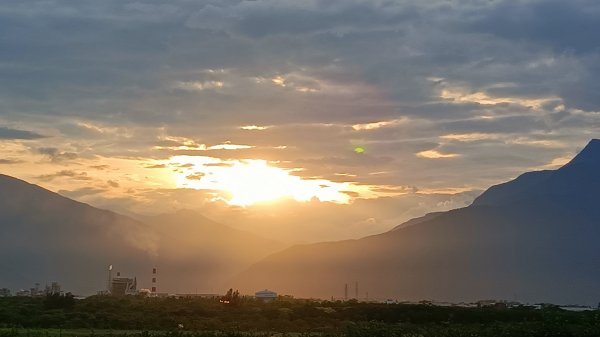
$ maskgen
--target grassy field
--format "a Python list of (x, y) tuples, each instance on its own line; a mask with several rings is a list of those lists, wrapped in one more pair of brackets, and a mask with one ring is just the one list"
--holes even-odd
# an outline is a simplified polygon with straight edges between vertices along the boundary
[(159, 334), (156, 332), (148, 332), (132, 330), (112, 330), (100, 329), (96, 330), (92, 329), (55, 329), (51, 328), (43, 329), (10, 328), (0, 329), (0, 336), (6, 336), (49, 337), (69, 337), (106, 336), (153, 336)]
[(122, 330), (90, 329), (36, 329), (14, 328), (0, 328), (0, 336), (3, 337), (15, 336), (20, 337), (109, 337), (113, 336), (118, 337), (209, 337), (314, 337), (323, 336), (323, 333), (289, 333), (267, 332), (260, 333), (258, 332), (216, 332), (183, 331), (179, 330), (169, 331)]
[(399, 304), (365, 303), (354, 301), (328, 301), (282, 300), (266, 303), (250, 299), (242, 299), (236, 303), (225, 304), (216, 299), (188, 299), (129, 297), (117, 298), (102, 296), (95, 296), (80, 300), (63, 297), (33, 298), (0, 298), (0, 337), (17, 336), (37, 337), (74, 336), (136, 336), (174, 337), (178, 336), (199, 337), (304, 337), (308, 336), (331, 337), (600, 337), (600, 311), (570, 312), (551, 305), (544, 306), (540, 309), (524, 306), (511, 308), (503, 307), (466, 308), (462, 307), (442, 307), (425, 304)]

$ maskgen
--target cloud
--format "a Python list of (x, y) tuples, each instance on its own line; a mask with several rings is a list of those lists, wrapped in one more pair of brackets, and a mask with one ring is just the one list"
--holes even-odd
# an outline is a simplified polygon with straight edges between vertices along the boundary
[(259, 131), (266, 130), (272, 127), (273, 126), (262, 126), (252, 125), (248, 125), (246, 126), (241, 126), (240, 129), (245, 130), (255, 130)]
[(160, 169), (165, 168), (168, 166), (164, 164), (155, 164), (153, 165), (149, 165), (144, 168), (156, 169)]
[(37, 149), (37, 152), (43, 155), (46, 155), (53, 162), (58, 162), (62, 161), (71, 160), (78, 158), (78, 154), (76, 153), (71, 152), (61, 151), (59, 149), (51, 147), (42, 147)]
[(58, 193), (67, 197), (72, 198), (78, 199), (83, 197), (86, 196), (99, 194), (105, 192), (105, 191), (106, 190), (97, 188), (91, 187), (85, 187), (70, 191), (68, 190), (59, 190)]
[(11, 164), (16, 164), (24, 162), (22, 160), (14, 159), (0, 159), (0, 164), (8, 165)]
[(430, 159), (437, 159), (454, 158), (460, 155), (452, 153), (442, 153), (436, 150), (425, 150), (427, 151), (422, 151), (415, 154), (419, 157)]
[(117, 188), (121, 185), (117, 182), (112, 180), (108, 180), (107, 182), (107, 186), (108, 185), (113, 188)]
[(219, 89), (225, 86), (224, 82), (218, 81), (207, 81), (203, 82), (177, 82), (173, 88), (188, 91), (200, 91), (212, 89)]
[(253, 148), (253, 146), (247, 145), (242, 145), (236, 144), (226, 143), (224, 144), (214, 145), (207, 148), (207, 150), (233, 150), (248, 149)]
[(404, 120), (391, 120), (389, 121), (372, 122), (370, 123), (356, 124), (352, 125), (352, 128), (357, 131), (370, 130), (378, 129), (380, 128), (392, 126), (396, 126), (406, 121)]
[(204, 178), (205, 174), (201, 172), (196, 172), (198, 173), (191, 174), (186, 176), (186, 179), (191, 180), (200, 180), (203, 176)]
[(488, 32), (511, 40), (526, 39), (531, 42), (550, 45), (560, 51), (570, 50), (583, 53), (598, 52), (597, 48), (600, 44), (600, 37), (594, 33), (600, 29), (600, 23), (597, 19), (600, 15), (600, 5), (594, 0), (576, 0), (567, 2), (558, 0), (547, 0), (545, 1), (499, 1), (475, 15), (470, 16), (467, 22), (471, 29)]
[(16, 129), (5, 127), (0, 127), (0, 140), (4, 139), (27, 140), (33, 140), (42, 138), (46, 138), (43, 135), (30, 131)]
[(441, 139), (454, 141), (465, 142), (472, 142), (486, 140), (495, 140), (499, 138), (499, 136), (495, 134), (478, 133), (477, 132), (473, 133), (451, 134), (444, 135), (440, 137)]
[(557, 97), (529, 98), (525, 97), (494, 97), (484, 92), (470, 92), (466, 90), (457, 88), (450, 88), (441, 90), (440, 97), (458, 103), (473, 103), (485, 105), (510, 104), (516, 104), (528, 108), (539, 109), (546, 105), (553, 103), (557, 105), (561, 102), (561, 99)]
[(36, 177), (41, 181), (49, 182), (57, 178), (69, 178), (74, 180), (85, 181), (89, 181), (93, 179), (85, 172), (77, 172), (70, 170), (62, 170), (52, 174), (46, 174)]

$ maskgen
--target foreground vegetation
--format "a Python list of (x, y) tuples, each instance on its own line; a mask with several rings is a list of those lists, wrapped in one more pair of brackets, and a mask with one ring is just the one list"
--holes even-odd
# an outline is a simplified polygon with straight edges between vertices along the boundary
[(600, 336), (600, 311), (569, 312), (553, 307), (548, 307), (538, 310), (529, 307), (507, 308), (474, 308), (440, 307), (426, 305), (390, 304), (371, 303), (287, 300), (264, 303), (250, 299), (243, 299), (234, 304), (220, 303), (218, 299), (187, 298), (183, 299), (130, 297), (117, 298), (97, 296), (79, 300), (63, 296), (50, 296), (45, 298), (30, 298), (22, 297), (0, 298), (0, 336), (49, 336), (195, 336), (199, 337), (284, 336), (338, 336), (357, 337), (368, 336), (445, 337), (480, 336), (485, 337), (590, 336)]

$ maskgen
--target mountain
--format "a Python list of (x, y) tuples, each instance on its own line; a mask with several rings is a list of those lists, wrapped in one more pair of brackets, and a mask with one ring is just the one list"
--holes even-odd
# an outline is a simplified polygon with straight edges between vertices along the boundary
[(178, 292), (212, 291), (223, 292), (221, 288), (213, 289), (242, 269), (248, 267), (251, 263), (283, 247), (280, 243), (260, 238), (211, 221), (193, 212), (181, 212), (149, 218), (140, 221), (69, 199), (40, 187), (6, 175), (0, 175), (0, 286), (15, 289), (32, 287), (34, 283), (59, 282), (69, 291), (87, 295), (106, 288), (107, 278), (107, 265), (112, 264), (125, 276), (137, 276), (139, 286), (149, 287), (152, 267), (157, 267), (159, 271), (158, 280), (159, 291)]
[(0, 175), (0, 275), (0, 287), (7, 287), (15, 289), (32, 287), (35, 282), (40, 282), (43, 287), (44, 282), (59, 281), (67, 289), (81, 293), (92, 293), (106, 288), (107, 279), (106, 268), (111, 263), (118, 264), (121, 268), (140, 273), (144, 264), (149, 269), (156, 252), (159, 237), (148, 230), (148, 226), (130, 218), (74, 201), (39, 187), (5, 175)]
[(439, 215), (444, 213), (442, 212), (435, 212), (431, 213), (427, 213), (426, 215), (419, 217), (411, 219), (391, 229), (390, 231), (395, 231), (411, 226), (419, 224), (423, 222), (431, 220), (438, 216)]
[(473, 206), (489, 205), (494, 206), (504, 206), (534, 200), (546, 203), (558, 203), (572, 210), (578, 210), (588, 215), (599, 216), (598, 199), (598, 194), (600, 190), (600, 140), (594, 139), (574, 158), (560, 169), (525, 173), (514, 180), (510, 182), (494, 186), (474, 200)]
[(600, 250), (597, 245), (600, 240), (600, 141), (594, 139), (572, 161), (558, 170), (527, 173), (512, 181), (492, 187), (479, 196), (470, 206), (446, 212), (432, 214), (399, 226), (389, 232), (361, 239), (295, 246), (270, 256), (243, 272), (236, 280), (242, 290), (247, 291), (266, 288), (303, 297), (344, 297), (344, 284), (350, 284), (350, 296), (354, 295), (354, 283), (359, 283), (359, 297), (382, 298), (395, 298), (401, 300), (443, 300), (457, 302), (492, 298), (530, 302), (574, 303), (596, 304), (600, 298)]

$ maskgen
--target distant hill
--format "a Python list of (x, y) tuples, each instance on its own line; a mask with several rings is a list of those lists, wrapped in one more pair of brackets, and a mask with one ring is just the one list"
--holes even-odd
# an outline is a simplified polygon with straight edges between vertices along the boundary
[(159, 290), (172, 292), (223, 291), (213, 288), (253, 262), (279, 249), (283, 248), (281, 244), (221, 225), (192, 212), (182, 212), (150, 218), (143, 222), (69, 199), (40, 187), (6, 175), (0, 175), (0, 286), (15, 289), (32, 287), (36, 281), (43, 287), (45, 282), (58, 281), (68, 290), (81, 294), (92, 294), (107, 287), (107, 266), (111, 264), (125, 276), (137, 276), (139, 286), (150, 287), (151, 267), (159, 267)]
[(355, 281), (359, 283), (359, 297), (382, 298), (394, 298), (402, 300), (433, 300), (468, 301), (491, 298), (532, 302), (574, 303), (597, 304), (600, 297), (600, 140), (593, 140), (571, 162), (558, 170), (527, 173), (512, 181), (489, 188), (468, 207), (430, 215), (408, 222), (386, 233), (355, 240), (295, 246), (270, 256), (243, 273), (235, 281), (244, 291), (265, 288), (302, 297), (344, 297), (344, 283), (349, 283), (349, 295), (353, 297)]

